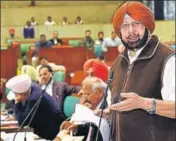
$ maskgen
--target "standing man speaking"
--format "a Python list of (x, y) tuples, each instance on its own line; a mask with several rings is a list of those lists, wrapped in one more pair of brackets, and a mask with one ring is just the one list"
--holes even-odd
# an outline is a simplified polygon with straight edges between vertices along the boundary
[(112, 141), (175, 141), (176, 122), (175, 117), (175, 52), (161, 43), (158, 39), (158, 37), (152, 34), (155, 28), (155, 19), (150, 9), (140, 2), (127, 2), (120, 7), (115, 13), (113, 19), (113, 26), (116, 32), (120, 37), (125, 48), (124, 52), (116, 58), (111, 68), (114, 72), (111, 89), (112, 104), (109, 109), (110, 109), (112, 126)]

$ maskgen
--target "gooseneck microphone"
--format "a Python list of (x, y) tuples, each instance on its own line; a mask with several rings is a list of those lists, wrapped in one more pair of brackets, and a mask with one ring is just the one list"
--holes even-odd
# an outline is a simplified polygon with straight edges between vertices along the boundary
[[(15, 139), (18, 133), (21, 129), (25, 123), (29, 118), (30, 114), (31, 116), (31, 118), (27, 125), (27, 126), (31, 126), (30, 125), (33, 119), (38, 108), (43, 96), (44, 96), (44, 94), (48, 86), (52, 80), (52, 78), (51, 76), (44, 90), (42, 90), (42, 94), (32, 108), (29, 112), (26, 117), (23, 121), (18, 129), (15, 134), (13, 138), (13, 141), (15, 141)], [(27, 141), (26, 134), (26, 130), (25, 132), (24, 141)]]
[(101, 122), (103, 114), (103, 110), (107, 107), (105, 107), (106, 105), (106, 101), (108, 94), (108, 90), (112, 81), (114, 73), (114, 71), (110, 70), (109, 79), (108, 77), (107, 86), (104, 94), (104, 98), (101, 106), (101, 110), (99, 124), (96, 137), (96, 141), (98, 141), (98, 138), (100, 130)]

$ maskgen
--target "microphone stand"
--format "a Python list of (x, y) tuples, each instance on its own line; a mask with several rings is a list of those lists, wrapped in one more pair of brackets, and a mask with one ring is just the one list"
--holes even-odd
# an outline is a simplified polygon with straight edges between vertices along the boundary
[(103, 114), (103, 111), (106, 105), (106, 101), (108, 94), (108, 90), (112, 81), (113, 75), (113, 73), (115, 72), (111, 71), (110, 72), (109, 78), (107, 82), (107, 86), (105, 91), (105, 95), (103, 100), (102, 105), (100, 116), (100, 119), (97, 133), (96, 137), (96, 141), (98, 141), (98, 138), (100, 130), (101, 122)]
[[(30, 126), (31, 123), (38, 108), (43, 96), (44, 96), (44, 94), (48, 86), (52, 79), (52, 77), (51, 77), (47, 84), (45, 88), (42, 92), (42, 94), (32, 108), (26, 117), (23, 121), (22, 123), (16, 132), (13, 138), (13, 141), (15, 141), (15, 139), (19, 131), (20, 131), (24, 124), (27, 120), (31, 114), (32, 114), (31, 118), (27, 126)], [(25, 134), (24, 141), (28, 140), (26, 138), (26, 132), (25, 130)], [(32, 113), (33, 111), (33, 115)]]

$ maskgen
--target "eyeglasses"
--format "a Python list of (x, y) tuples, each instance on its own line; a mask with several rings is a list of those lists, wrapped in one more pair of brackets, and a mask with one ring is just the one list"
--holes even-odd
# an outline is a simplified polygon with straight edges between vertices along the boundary
[(136, 29), (142, 24), (140, 22), (134, 21), (136, 22), (122, 24), (121, 27), (121, 29), (125, 30), (129, 30), (131, 24), (132, 28)]

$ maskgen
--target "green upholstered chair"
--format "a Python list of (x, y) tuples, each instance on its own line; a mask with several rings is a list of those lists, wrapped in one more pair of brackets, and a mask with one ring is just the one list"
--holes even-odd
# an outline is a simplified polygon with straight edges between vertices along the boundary
[(65, 79), (65, 72), (61, 71), (56, 71), (58, 72), (54, 72), (53, 76), (53, 80), (56, 82), (63, 82)]
[(81, 45), (82, 44), (82, 40), (69, 40), (69, 45), (75, 47), (77, 47)]
[(67, 118), (71, 117), (75, 110), (75, 107), (78, 102), (79, 104), (79, 100), (80, 101), (78, 97), (72, 96), (67, 96), (64, 101), (63, 108), (64, 115), (67, 117), (65, 118)]
[(7, 41), (7, 45), (9, 48), (12, 44), (12, 41), (13, 40), (9, 39)]
[(5, 90), (5, 94), (8, 95), (11, 90), (12, 89), (6, 88)]
[(99, 57), (102, 53), (102, 46), (100, 45), (95, 44), (94, 47), (94, 53), (96, 57)]
[(36, 46), (33, 44), (22, 44), (21, 43), (20, 48), (21, 53), (27, 53), (29, 50), (31, 46)]

